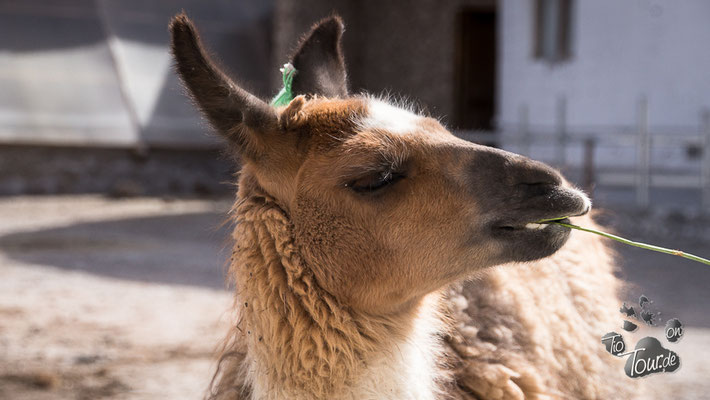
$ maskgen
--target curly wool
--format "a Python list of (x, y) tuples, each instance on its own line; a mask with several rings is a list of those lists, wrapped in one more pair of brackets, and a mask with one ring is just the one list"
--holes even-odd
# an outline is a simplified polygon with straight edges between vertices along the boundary
[[(620, 281), (614, 276), (614, 264), (612, 254), (599, 237), (573, 232), (567, 244), (552, 257), (521, 265), (501, 266), (488, 271), (475, 280), (451, 289), (450, 296), (455, 329), (447, 342), (456, 358), (456, 375), (460, 387), (485, 399), (532, 399), (553, 398), (596, 399), (643, 398), (640, 385), (623, 374), (623, 359), (611, 357), (599, 340), (604, 333), (619, 329), (621, 320), (618, 314)], [(582, 226), (596, 226), (588, 215), (579, 221)]]
[[(227, 397), (239, 393), (245, 398), (274, 398), (288, 398), (300, 395), (311, 398), (327, 398), (353, 382), (361, 372), (363, 360), (368, 359), (377, 348), (376, 344), (399, 335), (398, 321), (360, 315), (344, 306), (317, 284), (311, 271), (305, 266), (293, 242), (291, 225), (285, 212), (266, 194), (248, 196), (236, 205), (234, 211), (237, 224), (233, 235), (236, 242), (233, 253), (230, 273), (236, 284), (236, 305), (239, 309), (239, 322), (231, 331), (223, 352), (235, 357), (223, 357), (223, 371), (218, 379), (214, 398)], [(241, 351), (235, 351), (234, 347), (241, 347)]]

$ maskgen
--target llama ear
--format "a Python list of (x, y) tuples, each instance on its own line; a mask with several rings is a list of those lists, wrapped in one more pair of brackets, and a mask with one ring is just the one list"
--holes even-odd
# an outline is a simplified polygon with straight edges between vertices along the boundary
[(315, 24), (307, 35), (301, 41), (296, 52), (292, 58), (292, 63), (297, 71), (292, 86), (294, 95), (318, 95), (328, 97), (346, 97), (348, 93), (347, 86), (345, 63), (341, 47), (341, 39), (344, 29), (344, 25), (340, 16), (332, 16)]
[(187, 16), (183, 13), (174, 17), (169, 25), (172, 38), (171, 47), (176, 63), (176, 69), (194, 101), (220, 135), (237, 144), (243, 153), (253, 153), (259, 144), (259, 134), (274, 129), (277, 123), (276, 111), (266, 103), (237, 85), (219, 69), (207, 55), (202, 45), (197, 31)]

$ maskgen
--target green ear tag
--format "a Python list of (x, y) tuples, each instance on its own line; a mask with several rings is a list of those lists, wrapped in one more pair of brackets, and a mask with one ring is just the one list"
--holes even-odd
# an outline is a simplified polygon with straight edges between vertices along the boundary
[(292, 87), (293, 80), (296, 73), (297, 72), (294, 66), (290, 63), (286, 63), (280, 70), (282, 72), (283, 86), (279, 92), (272, 100), (270, 104), (275, 107), (284, 106), (290, 103), (293, 98)]

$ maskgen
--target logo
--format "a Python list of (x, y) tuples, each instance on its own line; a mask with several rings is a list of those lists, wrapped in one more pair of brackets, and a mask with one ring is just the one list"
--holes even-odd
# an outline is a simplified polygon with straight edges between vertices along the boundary
[[(680, 366), (680, 358), (677, 353), (663, 347), (659, 340), (651, 336), (644, 337), (637, 342), (633, 350), (628, 351), (623, 336), (616, 332), (609, 332), (601, 337), (601, 341), (605, 346), (607, 352), (616, 357), (628, 357), (624, 368), (626, 375), (633, 379), (656, 373), (668, 373), (676, 371)], [(638, 329), (638, 325), (628, 319), (632, 318), (649, 326), (657, 326), (661, 313), (652, 310), (652, 302), (647, 296), (643, 295), (639, 298), (639, 311), (623, 302), (619, 312), (627, 318), (623, 322), (622, 329), (632, 333)], [(666, 340), (671, 343), (677, 343), (682, 337), (684, 333), (683, 325), (676, 317), (667, 321), (664, 328), (664, 335)]]

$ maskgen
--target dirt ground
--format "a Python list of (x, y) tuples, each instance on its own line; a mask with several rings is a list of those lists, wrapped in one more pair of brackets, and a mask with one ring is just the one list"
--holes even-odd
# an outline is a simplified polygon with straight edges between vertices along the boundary
[[(57, 196), (49, 197), (12, 197), (0, 199), (0, 399), (201, 399), (214, 368), (212, 353), (226, 327), (231, 296), (222, 283), (230, 227), (224, 223), (230, 204), (228, 200), (107, 199), (99, 196)], [(677, 316), (686, 323), (686, 333), (680, 343), (665, 346), (680, 354), (683, 367), (675, 373), (643, 378), (657, 398), (697, 399), (710, 398), (710, 364), (704, 358), (710, 355), (710, 298), (707, 289), (710, 278), (710, 269), (634, 250), (623, 249), (620, 258), (625, 269), (621, 272), (632, 284), (627, 292), (631, 301), (643, 292), (655, 300), (665, 319)], [(702, 255), (710, 248), (704, 240), (690, 241), (666, 235), (671, 242), (677, 241)], [(662, 338), (662, 328), (649, 328), (626, 339), (629, 347), (644, 333)]]
[(229, 205), (225, 202), (145, 199), (116, 201), (92, 196), (75, 197), (11, 198), (0, 201), (0, 360), (0, 399), (196, 399), (202, 396), (211, 376), (213, 350), (225, 331), (230, 295), (222, 287), (222, 244), (227, 231), (217, 228)]

